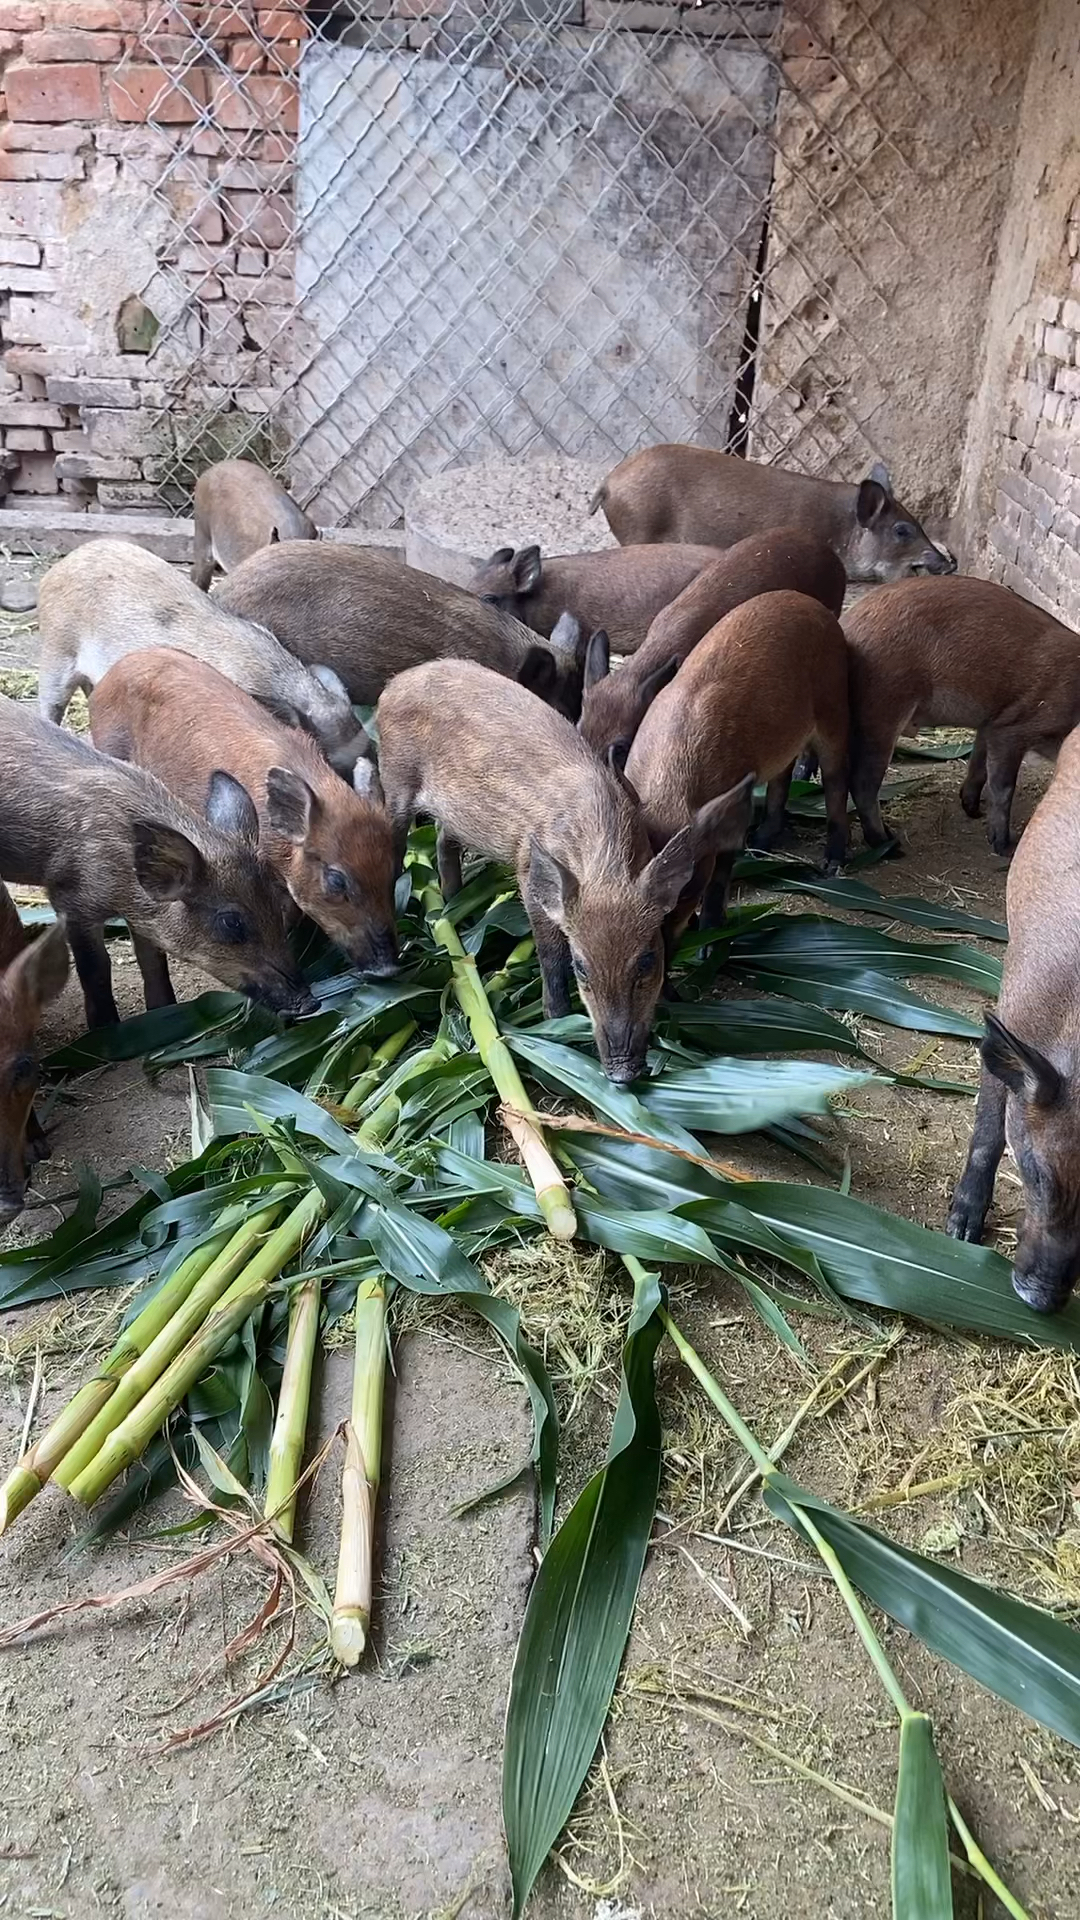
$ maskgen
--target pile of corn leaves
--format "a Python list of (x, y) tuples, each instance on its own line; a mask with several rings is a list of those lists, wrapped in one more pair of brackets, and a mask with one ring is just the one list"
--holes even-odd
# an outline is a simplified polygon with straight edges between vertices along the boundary
[[(882, 1309), (996, 1338), (1080, 1349), (1080, 1303), (1044, 1321), (1018, 1303), (1003, 1258), (863, 1205), (837, 1184), (729, 1180), (713, 1169), (703, 1134), (762, 1132), (834, 1174), (810, 1117), (875, 1071), (842, 1011), (926, 1033), (977, 1038), (978, 1024), (917, 994), (905, 982), (926, 973), (995, 994), (1001, 965), (965, 944), (901, 942), (871, 928), (757, 904), (736, 906), (722, 934), (686, 939), (674, 998), (660, 1007), (647, 1078), (632, 1092), (612, 1086), (598, 1069), (584, 1017), (544, 1023), (525, 915), (505, 870), (477, 868), (448, 910), (537, 1103), (597, 1118), (608, 1132), (547, 1129), (572, 1184), (580, 1238), (620, 1258), (633, 1284), (622, 1357), (622, 1388), (606, 1458), (555, 1530), (559, 1427), (551, 1383), (512, 1306), (490, 1292), (480, 1263), (485, 1252), (542, 1232), (535, 1194), (519, 1167), (497, 1157), (496, 1093), (453, 996), (448, 955), (433, 941), (418, 892), (432, 878), (433, 834), (419, 830), (399, 892), (404, 967), (392, 982), (362, 982), (316, 945), (307, 963), (321, 1011), (284, 1031), (238, 996), (217, 992), (80, 1040), (46, 1063), (59, 1082), (105, 1061), (144, 1056), (150, 1066), (227, 1059), (193, 1076), (193, 1159), (165, 1175), (135, 1168), (126, 1205), (100, 1227), (101, 1185), (84, 1169), (74, 1214), (47, 1240), (0, 1256), (0, 1308), (20, 1307), (84, 1289), (160, 1282), (212, 1232), (223, 1203), (253, 1212), (274, 1193), (322, 1192), (325, 1220), (266, 1307), (235, 1337), (119, 1491), (98, 1509), (82, 1540), (101, 1540), (185, 1465), (216, 1456), (255, 1494), (264, 1476), (293, 1279), (321, 1275), (324, 1328), (349, 1311), (366, 1272), (419, 1294), (453, 1296), (487, 1321), (519, 1367), (535, 1420), (533, 1455), (545, 1552), (527, 1607), (513, 1675), (504, 1754), (504, 1819), (518, 1914), (589, 1770), (610, 1707), (654, 1519), (662, 1459), (653, 1362), (661, 1338), (670, 1337), (759, 1470), (766, 1506), (823, 1556), (898, 1713), (901, 1732), (893, 1855), (894, 1912), (904, 1920), (950, 1915), (949, 1821), (969, 1864), (1022, 1917), (945, 1794), (928, 1721), (905, 1701), (855, 1590), (977, 1680), (1073, 1744), (1080, 1744), (1080, 1637), (1069, 1624), (898, 1545), (781, 1476), (671, 1320), (659, 1268), (695, 1263), (730, 1275), (777, 1338), (801, 1355), (791, 1310), (853, 1315)], [(747, 855), (739, 875), (757, 885), (941, 933), (1004, 939), (1002, 925), (912, 899), (882, 896), (860, 878), (824, 879), (800, 863)], [(335, 1105), (377, 1045), (412, 1021), (416, 1031), (364, 1106), (338, 1119)], [(397, 1121), (378, 1151), (361, 1149), (348, 1128), (393, 1092)], [(845, 1056), (849, 1067), (761, 1054)], [(812, 813), (821, 799), (806, 790), (794, 807)], [(910, 1076), (905, 1083), (951, 1089), (955, 1083)]]

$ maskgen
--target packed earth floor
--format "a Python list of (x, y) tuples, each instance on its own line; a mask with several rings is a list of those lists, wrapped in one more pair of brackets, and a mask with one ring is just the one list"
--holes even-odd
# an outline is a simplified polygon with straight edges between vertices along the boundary
[[(530, 1487), (463, 1515), (462, 1506), (528, 1453), (526, 1397), (500, 1350), (476, 1320), (407, 1303), (397, 1318), (380, 1510), (374, 1648), (357, 1671), (332, 1683), (289, 1662), (264, 1708), (226, 1721), (193, 1746), (167, 1743), (254, 1685), (284, 1646), (280, 1626), (222, 1670), (221, 1651), (260, 1609), (267, 1580), (255, 1560), (51, 1630), (0, 1657), (0, 1915), (113, 1920), (495, 1920), (509, 1910), (498, 1810), (502, 1727), (512, 1656), (534, 1562), (536, 1523)], [(894, 1793), (897, 1726), (829, 1581), (749, 1490), (732, 1506), (746, 1462), (667, 1349), (658, 1371), (666, 1466), (653, 1544), (603, 1755), (529, 1907), (536, 1920), (856, 1919), (888, 1908), (888, 1829), (836, 1789), (887, 1813)], [(777, 1344), (724, 1275), (668, 1271), (683, 1328), (766, 1445), (819, 1390), (784, 1458), (787, 1471), (906, 1541), (1046, 1605), (1080, 1606), (1080, 1379), (1070, 1356), (978, 1342), (877, 1317), (877, 1328), (797, 1315), (812, 1372)], [(983, 1846), (1035, 1920), (1072, 1920), (1080, 1907), (1080, 1757), (885, 1622), (882, 1635), (910, 1700), (932, 1712), (947, 1783)], [(564, 1424), (563, 1489), (570, 1496), (603, 1456), (629, 1296), (617, 1261), (538, 1246), (493, 1260), (489, 1277), (516, 1300), (555, 1377)], [(969, 1098), (879, 1084), (859, 1088), (826, 1127), (837, 1173), (849, 1154), (853, 1194), (937, 1227), (965, 1154), (973, 1107)], [(107, 1180), (134, 1164), (164, 1169), (190, 1150), (187, 1069), (150, 1078), (138, 1063), (69, 1084), (51, 1117), (54, 1154), (36, 1183), (42, 1202), (14, 1230), (24, 1239), (50, 1231), (82, 1160)], [(174, 1494), (102, 1548), (67, 1557), (80, 1513), (58, 1490), (39, 1500), (0, 1548), (0, 1625), (75, 1596), (119, 1591), (187, 1557), (201, 1536), (172, 1532), (192, 1511)], [(1003, 918), (1006, 868), (957, 805), (958, 768), (933, 765), (892, 814), (914, 851), (874, 872), (874, 885)], [(17, 1451), (31, 1398), (36, 1428), (66, 1399), (115, 1324), (116, 1298), (85, 1295), (0, 1319), (0, 1440), (5, 1466)], [(975, 1083), (975, 1048), (861, 1021), (862, 1039), (883, 1062)], [(329, 1578), (337, 1552), (338, 1459), (320, 1477), (303, 1515), (300, 1545)], [(0, 642), (3, 690), (32, 698), (32, 615), (7, 620)], [(342, 1347), (322, 1356), (316, 1428), (326, 1439), (349, 1407), (350, 1356)], [(723, 1158), (785, 1179), (826, 1178), (752, 1136), (721, 1142)], [(46, 1017), (44, 1051), (80, 1033), (82, 1000), (73, 984)], [(1020, 1189), (1007, 1164), (999, 1179), (994, 1238), (1007, 1252)], [(137, 969), (119, 946), (121, 1011), (140, 1009)], [(1000, 1911), (958, 1877), (957, 1912), (966, 1920)], [(983, 1002), (936, 980), (920, 984), (929, 997), (979, 1013)], [(1048, 773), (1036, 765), (1021, 781), (1016, 823), (1026, 820)], [(299, 1653), (319, 1631), (304, 1611), (295, 1622)], [(881, 929), (921, 941), (939, 936), (882, 920)], [(178, 969), (178, 992), (195, 993), (207, 983)]]

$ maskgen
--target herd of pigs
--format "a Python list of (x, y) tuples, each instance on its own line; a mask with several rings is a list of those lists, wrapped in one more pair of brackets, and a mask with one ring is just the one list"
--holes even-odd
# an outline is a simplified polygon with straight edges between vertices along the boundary
[[(414, 818), (436, 822), (441, 885), (456, 890), (464, 849), (513, 865), (535, 937), (547, 1016), (567, 1014), (574, 976), (607, 1074), (621, 1084), (639, 1077), (667, 964), (688, 921), (721, 922), (733, 863), (749, 836), (755, 784), (767, 790), (753, 845), (775, 843), (796, 762), (819, 765), (826, 808), (825, 870), (846, 859), (849, 792), (867, 845), (887, 845), (878, 792), (899, 736), (925, 724), (976, 729), (961, 804), (977, 816), (985, 789), (991, 847), (1008, 852), (1013, 791), (1027, 750), (1058, 758), (1056, 775), (1023, 838), (1008, 879), (1010, 943), (998, 1016), (988, 1017), (972, 1149), (948, 1222), (959, 1237), (980, 1238), (1007, 1130), (1027, 1198), (1013, 1278), (1022, 1299), (1043, 1312), (1063, 1306), (1080, 1265), (1080, 1113), (1072, 1093), (1080, 1040), (1080, 730), (1080, 639), (1005, 587), (964, 575), (897, 500), (882, 466), (855, 485), (828, 482), (689, 446), (656, 446), (623, 460), (596, 493), (618, 546), (544, 561), (537, 547), (495, 552), (467, 591), (404, 565), (388, 551), (325, 540), (271, 476), (246, 461), (224, 461), (202, 475), (195, 493), (195, 563), (190, 581), (136, 544), (100, 537), (59, 560), (40, 585), (40, 711), (0, 698), (0, 879), (46, 889), (57, 923), (30, 941), (0, 884), (0, 1226), (24, 1205), (28, 1170), (47, 1145), (33, 1112), (36, 1022), (75, 962), (91, 1029), (118, 1019), (103, 928), (113, 915), (127, 921), (150, 1008), (172, 1001), (167, 955), (178, 956), (285, 1017), (314, 1008), (290, 947), (297, 920), (308, 915), (362, 973), (387, 976), (397, 964), (394, 888)], [(89, 692), (91, 741), (60, 727), (70, 695)], [(378, 760), (354, 709), (377, 705)], [(840, 623), (847, 584), (872, 586)]]

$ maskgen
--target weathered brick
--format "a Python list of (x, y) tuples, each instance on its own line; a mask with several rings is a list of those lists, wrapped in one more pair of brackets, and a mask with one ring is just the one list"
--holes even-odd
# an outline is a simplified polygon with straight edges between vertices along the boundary
[(122, 42), (116, 34), (95, 33), (67, 27), (60, 27), (29, 35), (24, 42), (23, 52), (27, 60), (40, 63), (95, 61), (112, 63), (120, 59), (123, 48)]
[(239, 87), (233, 79), (219, 77), (212, 80), (210, 88), (211, 116), (220, 127), (237, 130), (261, 128), (295, 134), (298, 129), (298, 90), (294, 81), (253, 74)]
[(13, 428), (6, 431), (4, 437), (6, 447), (12, 451), (23, 452), (44, 452), (49, 450), (49, 436), (43, 429), (23, 428)]
[(242, 5), (239, 0), (223, 0), (222, 4), (206, 6), (201, 32), (205, 35), (226, 38), (249, 35), (253, 29), (254, 7)]
[(54, 456), (46, 453), (30, 453), (21, 457), (19, 469), (10, 482), (12, 491), (36, 494), (55, 494), (58, 490), (58, 482), (55, 471)]
[(132, 481), (109, 482), (101, 481), (98, 487), (98, 498), (104, 508), (121, 510), (139, 506), (152, 507), (161, 500), (160, 488), (154, 483), (136, 480)]
[(50, 436), (54, 452), (85, 452), (89, 446), (86, 435), (82, 428), (68, 427), (52, 431)]
[(85, 176), (85, 163), (80, 155), (71, 153), (2, 150), (0, 154), (0, 181), (34, 181), (38, 180), (65, 181), (83, 180)]
[(49, 400), (59, 406), (98, 407), (124, 409), (137, 406), (139, 402), (139, 390), (134, 381), (122, 379), (113, 380), (87, 377), (47, 376), (46, 387)]
[(262, 250), (241, 247), (236, 252), (236, 272), (242, 276), (259, 276), (267, 270), (267, 256)]
[(1060, 317), (1061, 303), (1059, 298), (1050, 294), (1041, 297), (1037, 309), (1038, 320), (1052, 325), (1057, 323)]
[(63, 428), (66, 424), (64, 415), (56, 405), (18, 400), (0, 401), (0, 427), (14, 427)]
[(46, 11), (50, 24), (67, 26), (93, 32), (139, 31), (145, 25), (148, 11), (147, 0), (48, 0)]
[(22, 0), (0, 0), (0, 28), (22, 34), (38, 31), (43, 25), (44, 14), (41, 6), (22, 4)]
[(159, 122), (188, 125), (197, 121), (206, 99), (206, 74), (202, 69), (192, 68), (185, 73), (181, 83), (174, 86), (160, 67), (129, 66), (110, 76), (108, 86), (110, 110), (121, 122)]
[(10, 237), (0, 238), (0, 265), (31, 267), (37, 266), (41, 259), (41, 246), (35, 241)]
[(7, 68), (4, 83), (8, 115), (12, 120), (58, 122), (73, 120), (95, 120), (101, 116), (103, 110), (100, 68), (94, 63), (33, 66), (12, 65)]
[(54, 272), (46, 268), (25, 268), (12, 266), (0, 270), (0, 287), (10, 293), (37, 295), (49, 295), (56, 291), (56, 277)]
[(90, 348), (91, 340), (85, 321), (78, 315), (62, 307), (54, 300), (37, 299), (21, 294), (12, 294), (8, 319), (5, 328), (5, 339), (13, 344), (44, 345), (78, 348)]
[(1043, 341), (1043, 352), (1055, 359), (1067, 362), (1072, 360), (1073, 336), (1069, 331), (1059, 326), (1048, 326), (1044, 328)]
[(229, 44), (229, 64), (236, 72), (251, 73), (263, 70), (264, 58), (264, 49), (261, 41), (236, 39)]
[(1060, 320), (1062, 327), (1075, 333), (1080, 333), (1080, 299), (1067, 298), (1061, 304)]
[(9, 122), (0, 129), (0, 148), (14, 152), (70, 153), (90, 148), (93, 140), (93, 131), (90, 127), (75, 124), (53, 125), (28, 122), (19, 123)]
[(130, 458), (167, 452), (172, 443), (171, 424), (166, 420), (150, 420), (138, 410), (93, 410), (86, 423), (91, 449), (94, 453), (120, 454)]
[[(279, 7), (269, 10), (259, 10), (256, 15), (256, 29), (263, 38), (271, 40), (280, 38), (302, 40), (310, 36), (310, 29), (301, 7)], [(575, 10), (580, 11), (579, 5)]]
[(249, 242), (257, 242), (268, 249), (275, 249), (291, 241), (293, 227), (293, 209), (290, 201), (282, 195), (267, 195), (235, 191), (229, 194), (226, 210), (230, 224), (237, 238)]

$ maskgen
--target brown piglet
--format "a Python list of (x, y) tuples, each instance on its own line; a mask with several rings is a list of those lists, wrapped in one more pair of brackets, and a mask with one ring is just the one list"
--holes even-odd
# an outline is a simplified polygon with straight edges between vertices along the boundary
[[(647, 712), (626, 760), (626, 778), (639, 797), (650, 838), (658, 848), (671, 842), (712, 798), (753, 773), (767, 784), (766, 813), (754, 843), (767, 848), (778, 839), (795, 762), (804, 746), (811, 742), (820, 760), (827, 815), (826, 868), (835, 872), (846, 856), (848, 709), (846, 648), (840, 622), (817, 601), (792, 591), (762, 594), (733, 610), (702, 640)], [(722, 923), (736, 847), (698, 864), (669, 931), (674, 940), (700, 905), (703, 925)]]
[(277, 876), (257, 856), (258, 820), (247, 790), (222, 769), (215, 772), (205, 816), (187, 807), (147, 772), (97, 751), (89, 741), (41, 719), (21, 704), (0, 696), (0, 878), (45, 889), (57, 914), (63, 915), (91, 1029), (119, 1019), (103, 928), (110, 917), (123, 917), (131, 931), (149, 1008), (174, 1000), (164, 955), (170, 952), (204, 969), (218, 980), (281, 1013), (313, 1012), (315, 1003), (296, 967), (288, 943), (287, 920), (296, 916)]
[(351, 785), (338, 778), (306, 731), (286, 726), (212, 667), (174, 649), (146, 649), (121, 658), (97, 684), (89, 706), (94, 745), (147, 770), (192, 807), (203, 811), (217, 769), (224, 769), (252, 795), (259, 818), (259, 851), (283, 882), (297, 907), (319, 925), (359, 969), (380, 977), (395, 971), (397, 958), (391, 830), (376, 770), (370, 759), (357, 760)]
[(8, 891), (0, 883), (0, 1232), (23, 1210), (27, 1175), (32, 1164), (49, 1153), (45, 1135), (33, 1113), (33, 1101), (38, 1082), (38, 1061), (34, 1042), (42, 1008), (62, 991), (69, 971), (69, 954), (63, 924), (58, 922), (28, 942)]
[(590, 512), (602, 505), (612, 532), (622, 545), (644, 542), (692, 542), (726, 548), (749, 534), (780, 526), (796, 526), (835, 550), (852, 582), (872, 584), (904, 578), (913, 573), (955, 572), (955, 558), (931, 540), (912, 514), (896, 500), (887, 468), (877, 462), (863, 481), (849, 485), (690, 445), (670, 444), (650, 447), (625, 459), (607, 476), (591, 502)]
[(460, 885), (460, 847), (514, 864), (535, 937), (547, 1017), (569, 1014), (571, 967), (593, 1024), (600, 1060), (610, 1079), (626, 1084), (641, 1074), (664, 970), (662, 928), (706, 848), (741, 845), (750, 803), (746, 794), (716, 798), (688, 817), (661, 852), (653, 854), (639, 811), (616, 773), (598, 761), (572, 725), (523, 687), (475, 663), (453, 659), (416, 666), (389, 684), (378, 706), (381, 771), (400, 857), (412, 817), (419, 812), (438, 823), (440, 878), (447, 893)]
[(885, 845), (891, 838), (882, 820), (878, 794), (898, 738), (921, 726), (975, 727), (976, 737), (960, 797), (968, 815), (977, 817), (985, 786), (988, 796), (987, 833), (992, 850), (1005, 855), (1011, 847), (1011, 808), (1020, 767), (1028, 750), (1053, 758), (1062, 740), (1080, 720), (1080, 637), (1002, 585), (968, 576), (907, 581), (863, 598), (844, 620), (849, 649), (852, 724), (851, 791), (868, 845)]
[(589, 633), (600, 628), (608, 633), (612, 650), (621, 656), (635, 652), (643, 644), (651, 622), (701, 571), (719, 558), (718, 549), (699, 545), (659, 544), (624, 547), (544, 558), (536, 544), (517, 550), (503, 547), (476, 568), (471, 586), (479, 598), (515, 617), (539, 635), (549, 638), (563, 610), (569, 610)]
[(788, 590), (811, 596), (836, 616), (841, 612), (846, 585), (845, 569), (834, 551), (815, 536), (787, 526), (740, 540), (705, 568), (653, 620), (643, 647), (628, 661), (611, 674), (609, 651), (602, 634), (593, 636), (586, 651), (581, 733), (601, 756), (618, 742), (630, 744), (654, 696), (671, 680), (696, 645), (731, 609), (764, 592)]
[(243, 459), (229, 459), (215, 463), (200, 475), (194, 490), (194, 554), (191, 579), (202, 591), (208, 588), (216, 567), (226, 573), (262, 547), (287, 539), (315, 540), (319, 531), (302, 509), (297, 506), (279, 480), (257, 464)]
[(1007, 1142), (1023, 1184), (1024, 1211), (1013, 1259), (1013, 1285), (1020, 1298), (1040, 1313), (1064, 1308), (1080, 1274), (1080, 791), (1080, 729), (1065, 738), (1050, 787), (1038, 805), (1016, 851), (1007, 880), (1008, 945), (996, 1014), (987, 1014), (978, 1097), (968, 1160), (952, 1200), (947, 1229), (957, 1238), (980, 1242), (1002, 1153)]

